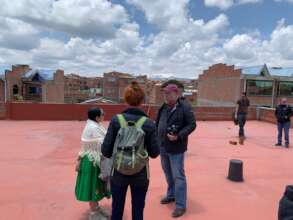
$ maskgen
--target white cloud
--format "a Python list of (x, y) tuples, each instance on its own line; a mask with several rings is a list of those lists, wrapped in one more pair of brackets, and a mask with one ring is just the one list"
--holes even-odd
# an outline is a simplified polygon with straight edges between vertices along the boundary
[(227, 9), (231, 7), (234, 3), (234, 1), (232, 0), (205, 0), (205, 5), (209, 7), (217, 7), (224, 10), (225, 9)]
[(152, 1), (132, 0), (127, 0), (128, 3), (134, 5), (140, 9), (144, 12), (149, 23), (156, 24), (159, 28), (164, 29), (173, 29), (177, 30), (183, 26), (187, 23), (187, 12), (186, 8), (189, 1), (190, 0), (160, 0)]
[[(149, 24), (158, 26), (158, 32), (145, 36), (140, 33), (142, 28), (135, 21), (131, 20), (122, 5), (114, 5), (109, 2), (100, 0), (60, 0), (56, 6), (54, 1), (44, 0), (26, 1), (22, 0), (16, 1), (14, 5), (5, 0), (0, 0), (3, 6), (0, 10), (0, 64), (9, 64), (26, 63), (36, 67), (53, 68), (64, 68), (66, 73), (74, 72), (89, 75), (101, 74), (106, 71), (114, 70), (132, 73), (142, 73), (167, 76), (174, 75), (181, 77), (194, 77), (208, 66), (218, 62), (239, 65), (253, 65), (266, 63), (276, 66), (284, 66), (293, 65), (293, 25), (287, 25), (284, 19), (280, 20), (270, 35), (268, 39), (264, 40), (260, 32), (256, 31), (252, 33), (236, 33), (232, 35), (229, 18), (225, 14), (221, 14), (209, 20), (200, 19), (196, 20), (190, 17), (186, 8), (189, 0), (175, 1), (159, 0), (155, 2), (132, 0), (128, 0), (128, 3), (133, 5), (144, 13)], [(101, 6), (110, 15), (102, 14), (105, 18), (98, 14), (89, 14)], [(97, 30), (99, 24), (92, 26), (94, 22), (107, 24), (104, 29)], [(257, 2), (252, 0), (247, 0), (236, 3)], [(78, 7), (71, 10), (72, 5)], [(40, 10), (43, 6), (46, 10)], [(161, 10), (165, 7), (169, 10)], [(72, 16), (75, 11), (76, 17)]]
[(29, 50), (34, 48), (38, 46), (39, 44), (39, 38), (37, 37), (38, 31), (38, 30), (33, 27), (33, 26), (22, 21), (10, 18), (6, 18), (0, 17), (0, 46), (7, 48), (11, 48), (21, 50)]
[(284, 2), (293, 3), (293, 0), (275, 0), (275, 2)]
[(278, 51), (282, 58), (286, 60), (293, 60), (293, 25), (289, 25), (287, 26), (285, 25), (285, 21), (283, 18), (279, 23), (275, 30), (273, 31), (271, 35), (271, 39), (269, 43), (268, 42), (268, 46), (272, 48), (273, 50)]
[(237, 34), (231, 39), (224, 43), (223, 48), (227, 54), (228, 58), (232, 58), (242, 60), (251, 60), (255, 59), (257, 54), (260, 43), (258, 39), (254, 37), (247, 34), (240, 34), (242, 35)]
[(227, 57), (226, 62), (233, 64), (240, 65), (253, 65), (266, 63), (273, 66), (293, 66), (293, 25), (285, 25), (285, 19), (280, 20), (270, 36), (270, 39), (266, 40), (262, 40), (260, 33), (253, 34), (249, 33), (245, 34), (237, 34), (230, 39), (229, 39), (223, 44), (223, 48)]
[(117, 30), (121, 25), (128, 21), (128, 15), (125, 10), (121, 5), (113, 4), (109, 1), (105, 0), (63, 0), (59, 1), (51, 0), (20, 0), (16, 1), (6, 0), (1, 0), (0, 15), (13, 17), (42, 27), (48, 28), (54, 31), (58, 31), (66, 33), (71, 36), (92, 37), (105, 38), (114, 37)]
[(205, 0), (205, 5), (208, 7), (217, 7), (221, 9), (221, 10), (225, 10), (235, 5), (247, 4), (252, 3), (259, 3), (263, 1), (261, 0)]

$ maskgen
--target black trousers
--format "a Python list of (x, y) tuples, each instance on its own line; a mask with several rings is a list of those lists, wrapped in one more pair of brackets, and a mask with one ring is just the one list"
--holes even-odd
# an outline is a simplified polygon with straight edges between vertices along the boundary
[(239, 128), (239, 137), (243, 137), (245, 136), (244, 127), (246, 123), (246, 120), (247, 114), (243, 113), (238, 113), (238, 117), (236, 118), (238, 118)]
[(132, 209), (132, 220), (143, 220), (143, 215), (145, 204), (145, 200), (148, 188), (149, 183), (148, 182), (144, 184), (136, 185), (138, 184), (120, 185), (116, 184), (112, 181), (111, 181), (112, 203), (112, 220), (121, 220), (123, 219), (123, 215), (126, 197), (128, 186), (130, 186), (131, 193)]

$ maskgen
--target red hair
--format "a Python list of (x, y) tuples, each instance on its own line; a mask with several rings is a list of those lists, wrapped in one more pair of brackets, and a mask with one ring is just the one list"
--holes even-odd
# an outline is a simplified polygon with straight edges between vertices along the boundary
[(124, 99), (128, 105), (129, 104), (131, 106), (138, 106), (143, 103), (143, 102), (145, 98), (145, 93), (143, 89), (139, 84), (138, 82), (134, 81), (125, 89), (124, 94)]

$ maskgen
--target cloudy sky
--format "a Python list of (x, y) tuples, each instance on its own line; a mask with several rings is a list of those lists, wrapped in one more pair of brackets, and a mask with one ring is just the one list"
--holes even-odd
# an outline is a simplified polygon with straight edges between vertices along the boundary
[(293, 0), (111, 0), (0, 0), (0, 65), (23, 64), (29, 64), (37, 68), (63, 68), (67, 74), (73, 72), (91, 76), (100, 75), (104, 72), (114, 70), (138, 74), (173, 76), (194, 78), (204, 69), (212, 64), (221, 62), (241, 66), (251, 66), (265, 63), (275, 66), (293, 66)]

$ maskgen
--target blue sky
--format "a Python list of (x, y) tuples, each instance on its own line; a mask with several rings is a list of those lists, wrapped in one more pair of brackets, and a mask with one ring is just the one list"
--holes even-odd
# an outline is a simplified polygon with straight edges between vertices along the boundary
[[(231, 28), (234, 33), (243, 33), (258, 30), (262, 33), (262, 37), (265, 39), (269, 39), (271, 33), (274, 29), (278, 21), (285, 18), (287, 24), (293, 24), (293, 4), (286, 2), (278, 2), (271, 0), (267, 0), (263, 2), (255, 4), (247, 4), (239, 6), (235, 6), (223, 11), (219, 8), (215, 7), (206, 7), (204, 0), (194, 0), (188, 2), (188, 12), (190, 16), (194, 19), (202, 19), (206, 21), (212, 19), (221, 13), (225, 13), (229, 18), (231, 24)], [(152, 33), (157, 33), (158, 29), (154, 25), (148, 24), (144, 14), (141, 10), (137, 10), (135, 6), (129, 4), (124, 0), (114, 0), (111, 2), (123, 5), (127, 9), (133, 20), (140, 24), (140, 33), (143, 35), (148, 35)]]
[[(249, 4), (238, 6), (232, 7), (224, 11), (224, 12), (229, 18), (231, 25), (232, 30), (236, 33), (244, 33), (248, 31), (252, 31), (258, 29), (263, 35), (263, 37), (268, 39), (270, 34), (274, 29), (277, 23), (280, 19), (285, 18), (287, 23), (293, 24), (293, 5), (286, 2), (276, 2), (272, 0), (266, 0), (262, 2), (254, 4)], [(204, 1), (194, 1), (190, 2), (190, 9), (192, 17), (196, 19), (210, 19), (223, 11), (221, 9), (214, 7), (213, 8), (205, 7)]]
[(194, 78), (209, 66), (219, 62), (241, 66), (249, 66), (267, 64), (271, 66), (293, 66), (293, 0), (158, 0), (154, 1), (144, 0), (48, 0), (19, 0), (15, 2), (8, 0), (0, 0), (0, 66), (22, 63), (29, 64), (37, 68), (62, 68), (67, 73), (79, 73), (83, 75), (100, 75), (108, 71), (114, 70), (138, 74), (186, 77)]

